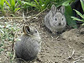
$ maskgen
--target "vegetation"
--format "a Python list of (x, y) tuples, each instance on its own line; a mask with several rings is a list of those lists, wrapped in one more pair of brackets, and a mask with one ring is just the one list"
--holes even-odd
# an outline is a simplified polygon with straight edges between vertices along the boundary
[(4, 0), (0, 0), (0, 10), (1, 8), (0, 12), (1, 10), (4, 14)]
[[(75, 20), (83, 21), (84, 19), (83, 15), (79, 12), (76, 10), (75, 10), (77, 14), (81, 16), (82, 18), (82, 20), (80, 19), (81, 20), (77, 19), (79, 18), (73, 17), (72, 18), (70, 17), (74, 15), (73, 14), (72, 10), (73, 10), (70, 5), (71, 3), (75, 1), (76, 0), (27, 0), (23, 1), (19, 0), (8, 0), (10, 1), (6, 0), (0, 0), (0, 11), (3, 13), (5, 13), (5, 11), (11, 11), (12, 13), (16, 13), (16, 11), (24, 9), (24, 10), (28, 10), (27, 9), (31, 11), (32, 10), (36, 10), (40, 12), (46, 10), (46, 8), (50, 8), (52, 4), (55, 4), (57, 8), (58, 7), (61, 5), (64, 5), (65, 7), (65, 12), (66, 20), (69, 26), (74, 27), (72, 28), (77, 28), (76, 22), (74, 20)], [(83, 9), (84, 5), (82, 1), (82, 0), (80, 0), (81, 2), (81, 4), (84, 12), (84, 7)], [(73, 20), (71, 19), (73, 18)]]
[[(9, 0), (9, 3), (5, 0), (6, 4), (8, 5), (10, 10), (14, 13), (21, 8), (17, 8), (17, 7), (21, 1), (19, 0), (15, 1), (17, 0)], [(16, 2), (17, 2), (17, 3), (16, 4)]]
[[(83, 24), (84, 26), (84, 14), (82, 14), (78, 11), (74, 9), (74, 10), (81, 18), (80, 20), (79, 18), (72, 16), (71, 19), (72, 17), (74, 21), (75, 20), (83, 22), (82, 26)], [(84, 2), (81, 0), (80, 0), (82, 9), (84, 13)]]
[[(21, 1), (19, 0), (15, 1), (17, 0), (8, 0), (10, 1), (4, 0), (0, 0), (0, 6), (1, 10), (0, 11), (2, 11), (4, 14), (5, 10), (6, 9), (7, 9), (13, 12), (14, 14), (17, 10), (21, 9), (16, 7), (18, 7), (19, 4), (20, 6)], [(17, 2), (17, 3), (16, 4), (16, 2)]]
[[(7, 41), (12, 42), (14, 42), (14, 33), (20, 29), (16, 26), (15, 22), (13, 25), (6, 22), (5, 21), (4, 25), (0, 25), (0, 36), (1, 34), (0, 38), (1, 40), (0, 47), (2, 46), (6, 46), (3, 44)], [(2, 50), (3, 52), (3, 48), (0, 48), (0, 53)], [(0, 23), (0, 24), (4, 24), (2, 23)]]
[(67, 23), (70, 27), (77, 28), (77, 25), (76, 22), (70, 17), (73, 16), (73, 11), (71, 10), (73, 10), (70, 5), (70, 3), (74, 2), (74, 0), (73, 1), (71, 0), (72, 1), (69, 0), (63, 3), (63, 4), (65, 7), (65, 15)]
[(41, 11), (47, 8), (48, 6), (48, 8), (51, 7), (52, 4), (55, 4), (57, 7), (61, 5), (65, 2), (68, 3), (73, 2), (73, 0), (30, 0), (26, 1), (28, 0), (23, 1), (19, 0), (8, 0), (10, 1), (6, 0), (0, 0), (0, 6), (2, 13), (4, 10), (4, 8), (6, 8), (14, 13), (15, 12), (21, 8), (22, 9), (30, 9), (30, 7), (33, 8), (38, 9), (36, 10)]

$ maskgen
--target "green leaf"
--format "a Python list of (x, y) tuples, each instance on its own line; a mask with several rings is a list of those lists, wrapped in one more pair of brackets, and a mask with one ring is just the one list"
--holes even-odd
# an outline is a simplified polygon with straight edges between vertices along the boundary
[(14, 12), (18, 11), (19, 10), (21, 9), (19, 8), (15, 8)]
[(10, 4), (5, 0), (5, 2), (10, 8)]
[(43, 3), (45, 4), (45, 9), (47, 6), (47, 4), (48, 6), (51, 0), (47, 0)]
[(34, 0), (37, 6), (40, 6), (38, 1), (36, 0)]
[(84, 23), (81, 25), (84, 26)]
[(44, 0), (39, 0), (40, 5), (42, 5)]
[(26, 4), (31, 6), (36, 7), (36, 5), (32, 3), (22, 1), (23, 4)]
[(17, 0), (16, 7), (19, 5), (23, 6), (22, 5), (21, 0)]
[(62, 5), (67, 6), (69, 5), (70, 0), (67, 1), (62, 4)]
[(71, 18), (74, 20), (80, 21), (84, 22), (84, 21), (78, 18), (72, 16)]
[(4, 12), (4, 0), (0, 0), (0, 7), (2, 12)]
[(37, 0), (34, 0), (36, 4), (37, 8), (37, 9), (41, 10), (41, 6)]
[(74, 27), (72, 28), (77, 28), (77, 24), (76, 23), (71, 17), (73, 15), (72, 8), (70, 6), (69, 4), (69, 6), (65, 6), (65, 14), (66, 20), (69, 26)]
[(77, 14), (82, 18), (84, 19), (84, 16), (78, 11), (74, 9)]
[(84, 4), (83, 0), (80, 0), (83, 11), (84, 13)]
[(15, 0), (10, 0), (10, 4), (12, 8), (15, 7)]

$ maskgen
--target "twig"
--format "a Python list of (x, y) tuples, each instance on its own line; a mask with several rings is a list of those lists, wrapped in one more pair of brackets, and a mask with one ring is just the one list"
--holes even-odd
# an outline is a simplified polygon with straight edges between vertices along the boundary
[(61, 61), (69, 61), (66, 59), (72, 59), (72, 57), (75, 53), (75, 50), (73, 50), (72, 53), (72, 55), (67, 58)]
[[(30, 17), (24, 17), (27, 18), (36, 18), (38, 16), (48, 8), (45, 9), (36, 15), (28, 16)], [(6, 18), (11, 19), (23, 19), (23, 17), (6, 17), (2, 16), (4, 17), (0, 17), (0, 19)]]
[[(1, 19), (5, 18), (14, 19), (23, 19), (23, 17), (0, 17)], [(30, 17), (24, 17), (27, 18), (31, 18), (33, 16), (28, 16)]]
[(38, 16), (48, 8), (45, 8), (45, 9), (36, 15), (36, 18)]
[(12, 60), (16, 59), (15, 58), (15, 49), (14, 52), (14, 56), (13, 54)]
[(67, 58), (73, 58), (71, 57), (75, 54), (75, 50), (73, 50), (72, 53), (72, 55)]
[(57, 39), (61, 36), (57, 36), (56, 39)]
[(84, 56), (81, 56), (77, 58), (76, 57), (75, 61), (72, 62), (75, 63), (81, 60), (80, 58), (84, 57)]

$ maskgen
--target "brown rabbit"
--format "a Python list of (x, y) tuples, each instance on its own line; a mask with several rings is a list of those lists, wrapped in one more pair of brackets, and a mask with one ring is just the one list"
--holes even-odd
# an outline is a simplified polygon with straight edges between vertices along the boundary
[(20, 58), (26, 61), (30, 61), (36, 58), (38, 53), (40, 52), (41, 46), (41, 38), (38, 31), (33, 27), (29, 26), (24, 26), (23, 29), (24, 34), (22, 35), (20, 39), (22, 39), (20, 41), (16, 42), (14, 47), (15, 49), (15, 54), (17, 58)]

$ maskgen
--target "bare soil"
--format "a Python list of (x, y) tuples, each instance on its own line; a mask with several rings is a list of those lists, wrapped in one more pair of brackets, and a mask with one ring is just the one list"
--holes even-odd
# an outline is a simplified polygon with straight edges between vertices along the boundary
[[(41, 47), (42, 47), (41, 51), (38, 55), (37, 61), (36, 59), (33, 63), (84, 63), (84, 34), (82, 33), (80, 33), (84, 31), (83, 28), (79, 29), (69, 29), (67, 28), (63, 33), (58, 35), (54, 35), (48, 31), (45, 27), (42, 22), (43, 22), (43, 19), (45, 15), (45, 12), (43, 15), (42, 13), (39, 17), (31, 19), (25, 19), (27, 20), (26, 23), (26, 24), (30, 24), (37, 28), (37, 30), (38, 30), (40, 34), (42, 39), (42, 43)], [(12, 53), (14, 52), (10, 50), (12, 50), (11, 42), (7, 42), (6, 41), (5, 46), (3, 46), (5, 50), (1, 52), (0, 57), (0, 63), (15, 63), (17, 63), (13, 61), (13, 62), (11, 62), (12, 60), (10, 59), (13, 58), (9, 55), (10, 51)], [(21, 31), (23, 24), (24, 26), (23, 22), (24, 23), (22, 19), (9, 19), (8, 20), (7, 22), (13, 23), (14, 21), (16, 24), (20, 24), (16, 27), (20, 27), (20, 30), (18, 34), (18, 32), (14, 34), (17, 35), (21, 35), (22, 29)], [(7, 19), (5, 20), (4, 18), (4, 20), (0, 20), (0, 22), (1, 22), (5, 23), (3, 22), (7, 20)], [(15, 39), (17, 38), (16, 36)], [(81, 30), (83, 31), (80, 31)]]

